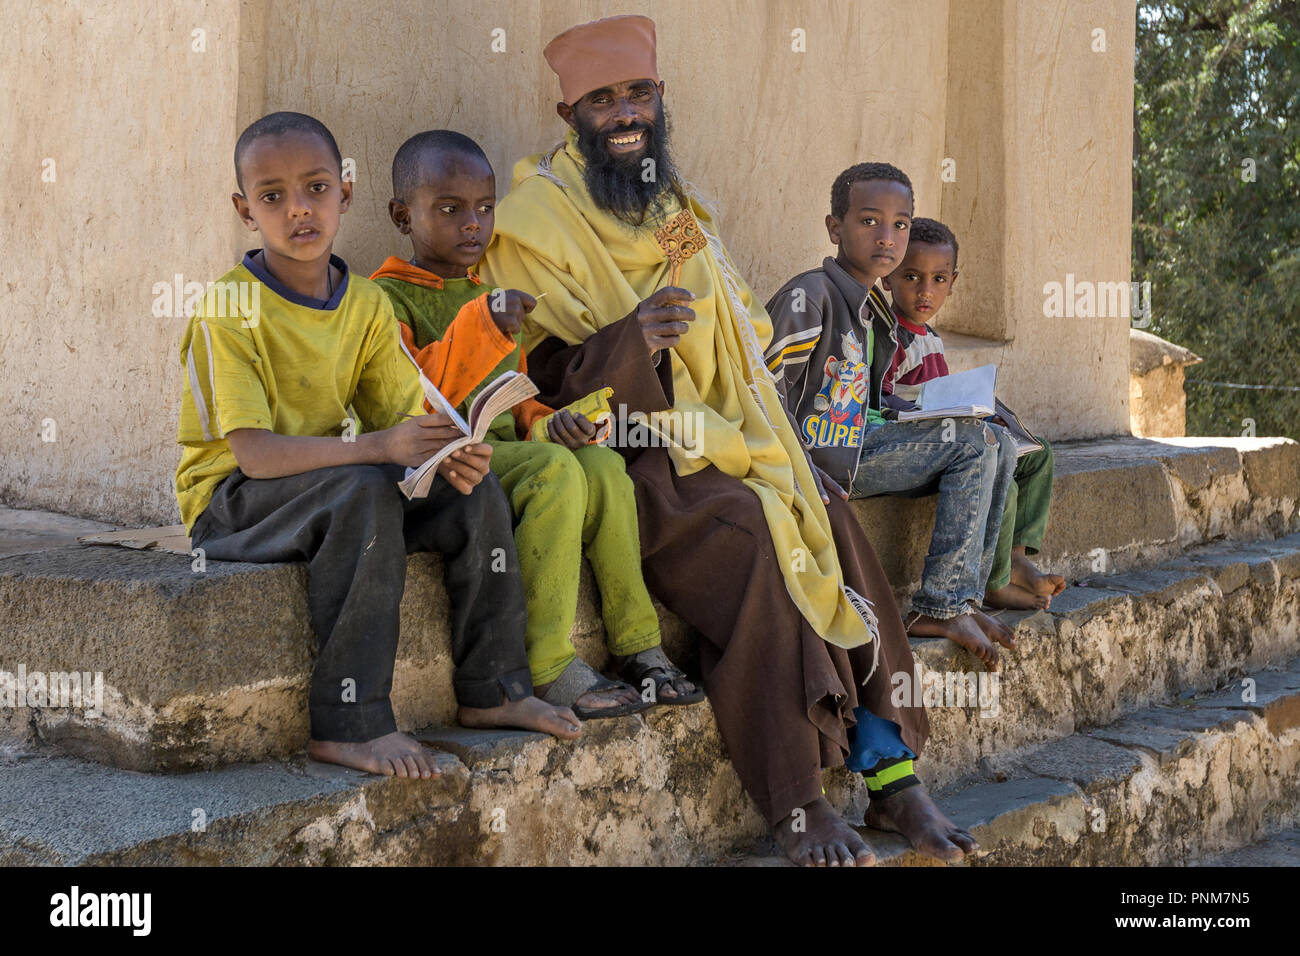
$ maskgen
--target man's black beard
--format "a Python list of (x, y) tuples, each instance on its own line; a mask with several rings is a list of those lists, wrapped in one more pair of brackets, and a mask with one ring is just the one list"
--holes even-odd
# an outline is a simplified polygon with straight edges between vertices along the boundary
[[(640, 124), (618, 129), (616, 135), (625, 135), (641, 130), (647, 137), (646, 149), (639, 155), (627, 157), (612, 157), (606, 147), (606, 137), (577, 119), (577, 140), (579, 149), (586, 162), (585, 183), (596, 205), (628, 224), (638, 226), (656, 218), (666, 210), (668, 197), (673, 196), (684, 202), (684, 195), (668, 150), (668, 134), (666, 113), (660, 104), (653, 127)], [(643, 174), (645, 159), (653, 160), (654, 177), (647, 182)]]

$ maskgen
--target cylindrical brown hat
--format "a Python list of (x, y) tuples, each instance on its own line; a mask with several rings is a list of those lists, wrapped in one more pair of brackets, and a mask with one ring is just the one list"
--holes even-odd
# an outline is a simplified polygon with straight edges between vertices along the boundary
[(592, 90), (629, 80), (648, 78), (658, 83), (655, 24), (651, 19), (638, 15), (623, 15), (593, 21), (570, 28), (551, 40), (543, 51), (548, 63), (559, 79), (564, 102), (572, 105)]

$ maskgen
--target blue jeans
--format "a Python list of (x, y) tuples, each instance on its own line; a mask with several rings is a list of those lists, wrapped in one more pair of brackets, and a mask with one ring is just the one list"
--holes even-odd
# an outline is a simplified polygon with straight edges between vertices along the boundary
[(919, 590), (913, 597), (911, 610), (940, 620), (957, 616), (969, 600), (980, 600), (992, 568), (1004, 505), (1016, 464), (1015, 443), (1003, 428), (971, 418), (952, 419), (887, 423), (864, 428), (859, 465), (849, 493), (853, 499), (891, 493), (915, 497), (937, 491), (939, 496), (934, 528)]

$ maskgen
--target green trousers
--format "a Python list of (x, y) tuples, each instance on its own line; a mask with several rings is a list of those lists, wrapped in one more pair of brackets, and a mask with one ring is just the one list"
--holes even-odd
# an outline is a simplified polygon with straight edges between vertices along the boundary
[(527, 441), (492, 442), (491, 466), (511, 504), (515, 523), (514, 533), (527, 606), (526, 651), (534, 685), (553, 682), (577, 654), (570, 638), (575, 624), (582, 554), (586, 551), (600, 595), (608, 649), (618, 655), (633, 654), (660, 644), (659, 621), (643, 579), (634, 487), (619, 453), (596, 444), (572, 451), (558, 444)]
[(1010, 582), (1011, 554), (1013, 547), (1025, 547), (1027, 555), (1039, 553), (1046, 529), (1054, 474), (1054, 455), (1050, 445), (1040, 439), (1043, 445), (1042, 449), (1020, 457), (1014, 475), (1013, 484), (1009, 485), (993, 564), (986, 590), (995, 590), (1006, 586)]

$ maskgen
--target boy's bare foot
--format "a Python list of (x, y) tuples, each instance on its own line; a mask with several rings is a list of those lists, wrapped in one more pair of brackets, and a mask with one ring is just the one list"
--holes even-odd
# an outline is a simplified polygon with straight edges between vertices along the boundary
[(864, 818), (866, 825), (878, 829), (899, 833), (906, 837), (917, 852), (948, 862), (958, 862), (979, 846), (970, 833), (952, 823), (937, 807), (923, 785), (915, 785), (884, 799), (872, 798)]
[(973, 606), (973, 612), (971, 616), (989, 639), (1004, 647), (1011, 649), (1016, 647), (1013, 630), (997, 618), (986, 613), (977, 606)]
[(492, 708), (473, 708), (462, 706), (458, 708), (457, 719), (464, 726), (474, 728), (489, 728), (508, 727), (539, 731), (564, 739), (576, 739), (581, 733), (581, 723), (570, 708), (549, 704), (533, 696), (529, 696), (519, 700), (509, 701)]
[(871, 866), (877, 861), (874, 853), (853, 827), (844, 821), (823, 796), (804, 806), (797, 809), (773, 827), (773, 835), (778, 845), (790, 860), (799, 866)]
[(310, 758), (318, 761), (333, 763), (370, 773), (407, 778), (429, 779), (439, 776), (432, 751), (417, 740), (405, 734), (394, 732), (366, 742), (346, 742), (310, 740), (308, 750)]
[(629, 704), (634, 704), (640, 702), (641, 698), (634, 688), (626, 686), (609, 690), (592, 690), (581, 695), (575, 702), (575, 706), (585, 711), (595, 712), (596, 716), (600, 710), (609, 710)]
[(998, 653), (989, 637), (972, 614), (962, 614), (946, 619), (935, 618), (924, 615), (914, 616), (907, 629), (908, 636), (948, 638), (961, 646), (982, 662), (992, 671), (998, 670)]
[(1021, 547), (1012, 550), (1011, 563), (1011, 582), (1029, 592), (1047, 597), (1050, 607), (1050, 598), (1062, 592), (1067, 585), (1063, 575), (1043, 573), (1029, 560)]
[(1024, 610), (1041, 609), (1049, 608), (1050, 603), (1050, 596), (1029, 591), (1017, 584), (1010, 583), (1003, 587), (986, 591), (984, 597), (984, 604), (995, 608)]

